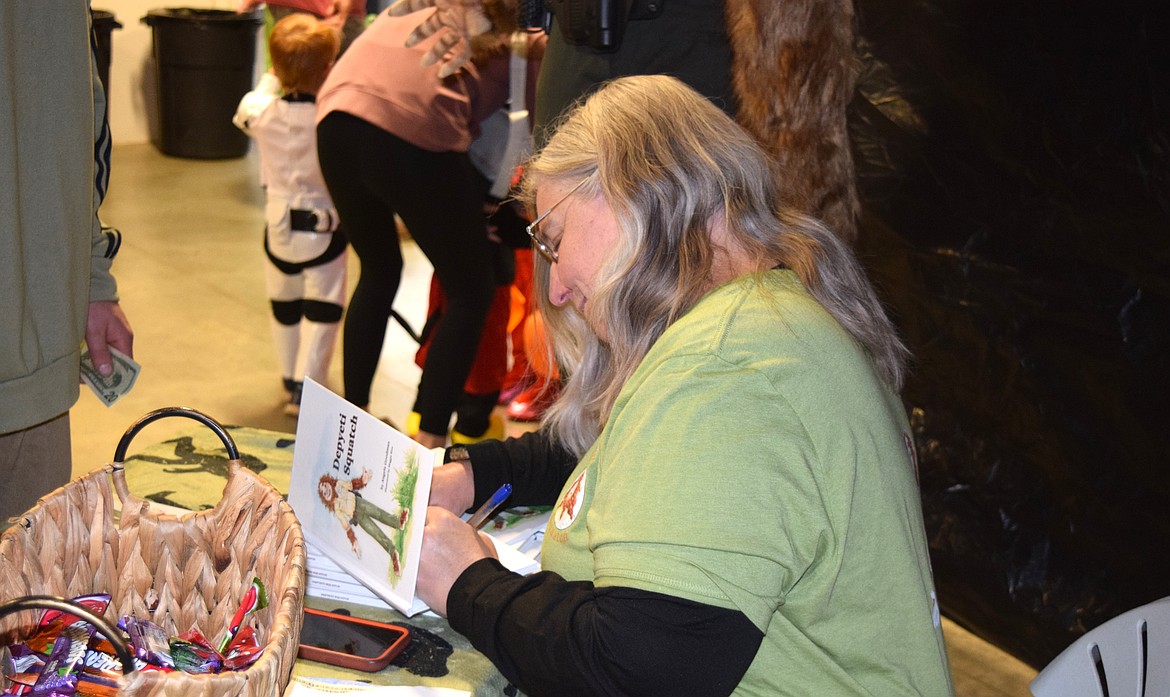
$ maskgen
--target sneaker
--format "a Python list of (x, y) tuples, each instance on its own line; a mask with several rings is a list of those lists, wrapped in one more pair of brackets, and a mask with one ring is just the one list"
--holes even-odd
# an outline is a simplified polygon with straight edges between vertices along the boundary
[(390, 558), (393, 570), (396, 575), (401, 575), (400, 561), (398, 553), (396, 549), (392, 547), (390, 551)]
[(503, 389), (500, 393), (497, 405), (506, 406), (532, 385), (535, 380), (531, 373), (527, 373), (511, 385)]
[(299, 413), (303, 390), (303, 383), (299, 382), (295, 382), (290, 392), (289, 398), (283, 409), (284, 414), (291, 417), (299, 417)]
[(406, 424), (405, 435), (412, 438), (419, 434), (421, 422), (421, 413), (412, 411), (408, 416)]
[(404, 507), (401, 511), (399, 518), (399, 529), (405, 529), (407, 521), (409, 518), (409, 508)]
[(546, 383), (542, 381), (535, 384), (515, 398), (506, 409), (507, 416), (514, 421), (523, 422), (534, 422), (540, 420), (544, 412), (559, 397), (560, 385), (556, 382)]

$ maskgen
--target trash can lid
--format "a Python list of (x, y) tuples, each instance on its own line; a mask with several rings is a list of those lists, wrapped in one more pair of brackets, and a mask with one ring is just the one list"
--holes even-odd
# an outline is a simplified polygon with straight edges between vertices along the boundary
[(202, 24), (222, 24), (237, 23), (258, 25), (263, 23), (263, 18), (260, 12), (255, 10), (241, 14), (234, 11), (228, 10), (176, 7), (178, 8), (161, 8), (149, 10), (141, 20), (145, 23), (152, 26), (158, 23), (169, 23), (176, 22)]
[(120, 29), (123, 25), (116, 21), (114, 13), (109, 11), (91, 8), (92, 19), (95, 26), (109, 27), (112, 29)]

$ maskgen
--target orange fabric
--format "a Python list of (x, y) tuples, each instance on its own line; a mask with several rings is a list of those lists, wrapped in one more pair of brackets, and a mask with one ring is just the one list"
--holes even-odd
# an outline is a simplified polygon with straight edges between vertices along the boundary
[(534, 310), (527, 319), (524, 326), (524, 346), (530, 368), (537, 377), (552, 380), (559, 380), (559, 372), (556, 365), (549, 362), (549, 350), (546, 345), (547, 339), (539, 311)]
[(517, 249), (515, 253), (515, 277), (511, 288), (513, 301), (509, 321), (509, 332), (511, 340), (511, 351), (512, 365), (508, 372), (504, 382), (505, 387), (509, 387), (523, 380), (530, 371), (524, 348), (524, 324), (536, 305), (532, 294), (533, 272), (533, 253), (531, 249)]

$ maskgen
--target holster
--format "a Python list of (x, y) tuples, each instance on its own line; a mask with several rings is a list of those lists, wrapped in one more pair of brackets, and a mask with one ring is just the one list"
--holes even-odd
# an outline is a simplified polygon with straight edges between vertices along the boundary
[(666, 0), (543, 0), (545, 11), (545, 32), (551, 32), (552, 19), (555, 15), (557, 25), (566, 42), (574, 45), (585, 46), (599, 52), (613, 52), (619, 50), (627, 21), (651, 20), (661, 14)]

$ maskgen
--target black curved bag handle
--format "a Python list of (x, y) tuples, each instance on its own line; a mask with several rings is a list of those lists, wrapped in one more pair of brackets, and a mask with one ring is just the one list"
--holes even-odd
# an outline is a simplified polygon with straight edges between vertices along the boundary
[(213, 431), (223, 443), (231, 460), (238, 460), (240, 456), (238, 449), (234, 441), (221, 424), (202, 412), (188, 407), (167, 407), (150, 412), (142, 417), (128, 428), (117, 445), (114, 457), (114, 464), (124, 463), (126, 452), (132, 439), (147, 425), (162, 418), (173, 416), (185, 417), (201, 422)]

